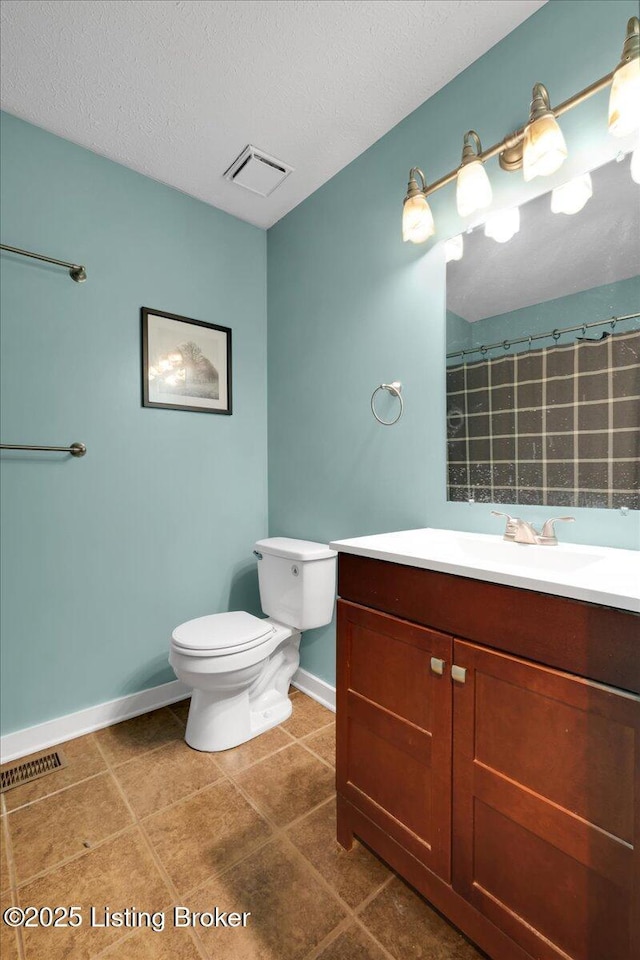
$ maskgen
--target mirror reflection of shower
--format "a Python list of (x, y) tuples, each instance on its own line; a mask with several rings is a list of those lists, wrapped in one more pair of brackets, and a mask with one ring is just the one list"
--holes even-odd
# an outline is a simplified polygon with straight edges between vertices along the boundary
[(640, 400), (638, 356), (640, 348), (640, 194), (630, 156), (613, 161), (517, 208), (517, 218), (509, 211), (444, 244), (447, 266), (448, 497), (453, 500), (602, 507), (638, 507)]

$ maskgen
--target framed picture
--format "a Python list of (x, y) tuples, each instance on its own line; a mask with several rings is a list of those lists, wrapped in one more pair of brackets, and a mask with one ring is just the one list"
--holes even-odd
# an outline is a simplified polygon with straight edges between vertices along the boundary
[(231, 328), (143, 307), (141, 311), (142, 335), (142, 366), (143, 406), (231, 415), (232, 411), (231, 378)]

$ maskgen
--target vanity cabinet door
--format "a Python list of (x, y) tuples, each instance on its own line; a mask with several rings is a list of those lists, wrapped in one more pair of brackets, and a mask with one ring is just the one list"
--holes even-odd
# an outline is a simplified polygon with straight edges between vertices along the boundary
[(454, 663), (466, 669), (465, 683), (454, 683), (454, 725), (453, 888), (531, 954), (541, 960), (631, 960), (640, 956), (639, 870), (640, 822), (640, 697), (465, 642), (454, 641)]
[(436, 874), (448, 881), (450, 877), (451, 767), (451, 637), (341, 599), (338, 603), (337, 786), (339, 793)]

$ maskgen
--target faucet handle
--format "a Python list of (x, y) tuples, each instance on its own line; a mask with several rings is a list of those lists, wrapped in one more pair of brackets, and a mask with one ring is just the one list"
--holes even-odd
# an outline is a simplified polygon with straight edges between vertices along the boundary
[(506, 518), (507, 522), (503, 539), (509, 541), (515, 540), (515, 537), (519, 520), (505, 513), (493, 510), (491, 510), (491, 515), (498, 517), (502, 517)]
[(554, 528), (555, 522), (575, 522), (575, 517), (567, 516), (569, 517), (555, 517), (549, 519), (544, 523), (540, 537), (541, 541), (547, 545), (557, 545), (557, 539)]

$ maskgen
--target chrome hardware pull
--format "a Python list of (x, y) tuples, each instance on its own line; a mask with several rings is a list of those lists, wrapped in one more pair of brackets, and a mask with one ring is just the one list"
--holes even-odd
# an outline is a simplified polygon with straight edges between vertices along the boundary
[(253, 550), (253, 555), (259, 560), (263, 559), (263, 557), (262, 553), (256, 550)]
[(430, 664), (432, 672), (438, 675), (443, 675), (445, 661), (441, 659), (432, 656)]
[(456, 665), (452, 665), (451, 670), (451, 674), (452, 680), (462, 684), (466, 683), (466, 668), (461, 667)]

